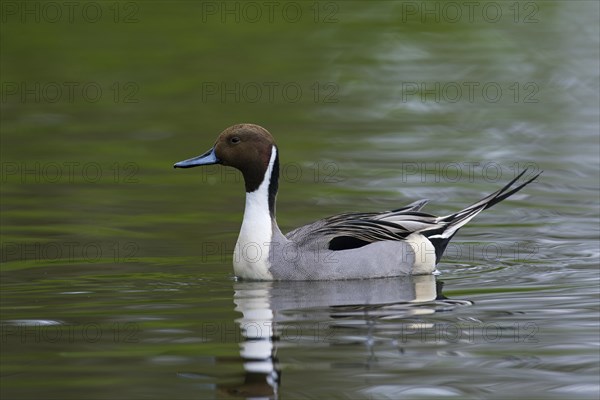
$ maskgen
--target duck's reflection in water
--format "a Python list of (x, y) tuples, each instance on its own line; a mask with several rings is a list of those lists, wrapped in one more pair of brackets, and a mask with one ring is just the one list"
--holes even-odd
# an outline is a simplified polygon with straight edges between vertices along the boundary
[[(276, 355), (278, 344), (292, 339), (297, 340), (315, 341), (315, 335), (322, 334), (321, 342), (326, 341), (328, 336), (325, 332), (343, 326), (346, 318), (356, 319), (357, 315), (371, 326), (387, 312), (406, 317), (434, 313), (436, 301), (447, 301), (442, 292), (443, 283), (437, 281), (434, 275), (423, 275), (381, 279), (341, 281), (305, 282), (234, 282), (234, 296), (235, 310), (243, 314), (236, 322), (240, 328), (243, 340), (240, 344), (240, 353), (245, 373), (243, 382), (235, 385), (219, 385), (219, 389), (231, 395), (249, 398), (276, 398), (282, 375)], [(292, 328), (304, 324), (310, 327), (312, 322), (316, 322), (311, 336)], [(420, 306), (431, 302), (431, 307)]]

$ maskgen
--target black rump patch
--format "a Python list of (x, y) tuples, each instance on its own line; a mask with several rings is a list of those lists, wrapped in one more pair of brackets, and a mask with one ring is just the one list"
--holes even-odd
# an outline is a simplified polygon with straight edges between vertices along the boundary
[(448, 244), (454, 235), (454, 234), (448, 238), (428, 238), (434, 247), (436, 255), (436, 266), (440, 260)]
[(340, 236), (332, 239), (329, 243), (329, 250), (337, 251), (342, 250), (346, 250), (359, 248), (371, 244), (369, 242), (349, 236)]

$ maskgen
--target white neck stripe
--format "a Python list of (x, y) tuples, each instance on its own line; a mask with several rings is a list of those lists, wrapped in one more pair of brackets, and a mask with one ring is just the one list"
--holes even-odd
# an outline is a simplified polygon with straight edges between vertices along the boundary
[(269, 187), (274, 164), (277, 154), (277, 149), (272, 145), (270, 161), (262, 182), (256, 191), (246, 193), (246, 202), (243, 221), (234, 253), (234, 271), (237, 276), (249, 279), (272, 280), (273, 276), (270, 272), (269, 249), (272, 238), (272, 221), (269, 206)]

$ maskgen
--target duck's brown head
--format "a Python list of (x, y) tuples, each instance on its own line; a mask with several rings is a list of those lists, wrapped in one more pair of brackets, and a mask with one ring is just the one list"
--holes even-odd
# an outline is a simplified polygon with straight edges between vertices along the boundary
[[(275, 157), (272, 174), (278, 175), (278, 157), (275, 142), (271, 134), (263, 127), (253, 124), (237, 124), (226, 129), (220, 133), (213, 148), (199, 156), (173, 164), (175, 168), (188, 168), (205, 165), (220, 164), (233, 167), (241, 171), (245, 179), (246, 192), (253, 192), (258, 188), (265, 178), (265, 174), (268, 169), (273, 151), (275, 151)], [(272, 179), (271, 184), (275, 183)]]

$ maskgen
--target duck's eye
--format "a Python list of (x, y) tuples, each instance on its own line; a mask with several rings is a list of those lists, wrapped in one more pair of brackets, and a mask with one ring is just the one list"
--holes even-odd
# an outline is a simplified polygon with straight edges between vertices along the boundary
[(230, 141), (232, 144), (236, 144), (240, 142), (240, 138), (238, 137), (232, 137), (230, 140)]

